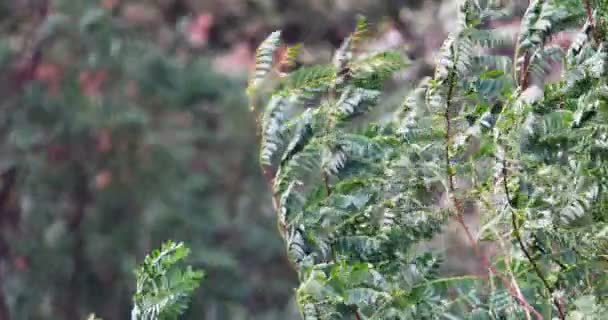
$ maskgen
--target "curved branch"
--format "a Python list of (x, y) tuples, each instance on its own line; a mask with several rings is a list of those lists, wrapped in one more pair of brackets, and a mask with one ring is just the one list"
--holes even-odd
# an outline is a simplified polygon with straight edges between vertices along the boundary
[(593, 38), (596, 42), (600, 42), (600, 35), (598, 31), (595, 19), (593, 13), (593, 9), (589, 0), (583, 0), (583, 3), (585, 7), (586, 15), (591, 27), (591, 34)]
[(506, 159), (502, 159), (502, 174), (503, 186), (507, 202), (511, 210), (511, 221), (514, 235), (520, 248), (533, 268), (534, 271), (541, 281), (549, 293), (549, 297), (553, 297), (553, 302), (559, 313), (560, 320), (565, 320), (566, 318), (565, 312), (557, 297), (554, 297), (555, 288), (551, 286), (541, 270), (533, 256), (531, 255), (522, 238), (520, 230), (520, 226), (517, 221), (516, 213), (513, 209), (513, 205), (507, 180), (508, 173)]
[(362, 320), (361, 316), (360, 315), (358, 310), (355, 310), (355, 314), (354, 312), (356, 320)]
[(456, 63), (449, 69), (447, 80), (448, 89), (446, 96), (446, 105), (444, 113), (444, 117), (446, 125), (445, 140), (445, 146), (444, 150), (445, 154), (446, 169), (446, 173), (448, 181), (448, 197), (454, 204), (456, 211), (456, 219), (463, 229), (470, 244), (486, 269), (497, 275), (507, 288), (511, 296), (514, 297), (527, 312), (534, 314), (537, 319), (542, 320), (543, 316), (529, 303), (521, 293), (517, 291), (511, 281), (494, 267), (483, 253), (477, 241), (464, 220), (464, 210), (461, 201), (455, 195), (454, 172), (451, 163), (450, 149), (451, 147), (452, 134), (450, 109), (452, 108), (452, 101), (456, 84)]

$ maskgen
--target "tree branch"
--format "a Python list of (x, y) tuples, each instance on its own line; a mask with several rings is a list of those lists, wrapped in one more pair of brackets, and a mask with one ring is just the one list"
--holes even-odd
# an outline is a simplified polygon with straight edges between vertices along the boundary
[(450, 110), (452, 106), (452, 102), (454, 91), (456, 84), (456, 71), (454, 65), (449, 71), (447, 80), (448, 90), (446, 96), (446, 107), (444, 113), (444, 118), (446, 123), (445, 142), (445, 155), (446, 173), (448, 180), (448, 197), (453, 203), (456, 210), (456, 219), (463, 229), (468, 239), (476, 254), (481, 260), (485, 268), (498, 276), (507, 288), (509, 292), (520, 304), (526, 311), (534, 314), (538, 320), (543, 320), (542, 315), (532, 306), (528, 303), (523, 295), (516, 290), (510, 280), (496, 269), (490, 262), (488, 258), (482, 252), (477, 241), (471, 232), (464, 220), (464, 210), (461, 201), (455, 195), (454, 173), (452, 168), (450, 151), (451, 145), (451, 120)]
[(358, 309), (354, 311), (356, 312), (354, 313), (355, 315), (356, 320), (362, 320), (362, 319), (359, 313)]
[(591, 26), (591, 34), (593, 38), (596, 42), (600, 42), (600, 36), (598, 33), (598, 31), (595, 19), (593, 13), (593, 9), (589, 0), (582, 0), (585, 7), (586, 15), (589, 22)]
[(583, 3), (585, 7), (587, 18), (592, 26), (595, 26), (595, 23), (593, 15), (593, 11), (590, 3), (589, 0), (583, 0)]
[(551, 286), (538, 265), (536, 261), (530, 253), (528, 249), (525, 245), (520, 232), (520, 227), (517, 221), (516, 213), (513, 209), (512, 198), (511, 198), (507, 180), (508, 171), (506, 165), (506, 160), (503, 159), (502, 175), (503, 185), (508, 204), (511, 209), (511, 219), (514, 235), (520, 248), (533, 268), (533, 269), (549, 293), (549, 298), (553, 297), (553, 302), (558, 311), (561, 320), (565, 320), (566, 316), (561, 304), (560, 304), (558, 298), (553, 296), (555, 289)]

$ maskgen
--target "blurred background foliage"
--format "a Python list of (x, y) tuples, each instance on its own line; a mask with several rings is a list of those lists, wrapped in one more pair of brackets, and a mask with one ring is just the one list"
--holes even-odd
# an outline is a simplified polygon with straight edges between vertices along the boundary
[(352, 29), (356, 14), (365, 14), (374, 24), (376, 49), (401, 48), (414, 62), (394, 88), (430, 74), (432, 55), (455, 20), (456, 1), (352, 0), (14, 0), (0, 2), (0, 174), (0, 319), (83, 319), (90, 311), (105, 319), (127, 319), (134, 287), (133, 269), (148, 251), (167, 239), (183, 241), (193, 250), (189, 261), (208, 274), (185, 319), (297, 319), (292, 298), (296, 276), (287, 261), (277, 230), (269, 193), (257, 164), (255, 124), (244, 97), (247, 74), (253, 62), (255, 46), (271, 31), (282, 28), (286, 43), (306, 42), (299, 63), (326, 62), (335, 48)]

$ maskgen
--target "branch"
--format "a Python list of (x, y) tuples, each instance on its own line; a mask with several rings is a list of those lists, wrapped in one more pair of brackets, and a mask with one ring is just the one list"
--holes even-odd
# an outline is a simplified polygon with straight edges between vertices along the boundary
[(520, 86), (522, 89), (522, 91), (527, 89), (529, 85), (529, 75), (530, 59), (531, 61), (530, 54), (526, 51), (524, 58), (524, 60), (522, 66), (522, 70), (520, 76)]
[(519, 35), (516, 43), (516, 47), (514, 51), (513, 62), (513, 81), (523, 90), (527, 89), (529, 85), (529, 67), (531, 58), (529, 52), (526, 51), (524, 54), (524, 60), (522, 64), (520, 69), (520, 73), (518, 75), (518, 62), (520, 54), (521, 49), (519, 44), (520, 40), (520, 36)]
[(591, 5), (589, 1), (590, 0), (583, 0), (583, 3), (585, 7), (586, 11), (587, 18), (592, 26), (595, 26), (595, 22), (594, 19)]
[[(534, 259), (525, 245), (522, 239), (515, 211), (511, 210), (512, 225), (514, 234), (519, 246), (530, 263), (538, 277), (540, 278), (552, 298), (554, 290), (550, 285)], [(517, 68), (514, 68), (515, 75), (514, 77), (516, 81), (519, 80), (519, 86), (522, 90), (522, 91), (527, 89), (529, 85), (529, 70), (531, 58), (529, 52), (524, 52), (524, 60), (521, 67), (519, 76), (517, 73)], [(502, 172), (503, 186), (509, 207), (512, 209), (512, 201), (509, 190), (507, 180), (508, 173), (506, 159), (502, 159)], [(565, 320), (565, 314), (557, 298), (553, 298), (553, 302), (559, 313), (561, 320)], [(518, 35), (517, 45), (513, 61), (516, 67), (519, 54), (520, 54), (519, 37)], [(588, 15), (591, 15), (590, 7), (588, 1), (589, 0), (583, 0), (587, 6)], [(537, 318), (540, 315), (536, 314)]]
[(269, 166), (261, 165), (262, 171), (265, 179), (268, 185), (268, 187), (272, 194), (272, 197), (273, 209), (278, 212), (279, 208), (279, 200), (274, 190), (274, 181), (275, 177), (274, 174)]
[(327, 195), (328, 196), (330, 196), (332, 191), (331, 190), (330, 184), (329, 181), (329, 177), (326, 172), (322, 169), (322, 174), (325, 187)]
[(456, 62), (449, 72), (447, 80), (448, 89), (446, 97), (446, 106), (444, 114), (444, 118), (446, 123), (445, 144), (445, 150), (446, 172), (448, 180), (448, 195), (450, 200), (453, 201), (456, 212), (456, 219), (463, 229), (468, 239), (476, 254), (481, 259), (483, 266), (498, 276), (507, 288), (509, 292), (520, 304), (526, 311), (534, 314), (538, 320), (542, 320), (543, 316), (532, 306), (526, 300), (514, 287), (510, 280), (495, 268), (481, 250), (477, 241), (464, 221), (464, 212), (462, 204), (459, 199), (455, 196), (455, 192), (454, 175), (451, 164), (450, 148), (451, 144), (451, 121), (450, 110), (452, 106), (452, 100), (456, 83), (456, 72), (455, 68)]
[(554, 297), (555, 288), (551, 286), (538, 265), (535, 259), (534, 259), (525, 245), (520, 232), (520, 227), (517, 221), (516, 213), (513, 209), (513, 205), (507, 180), (508, 173), (506, 159), (502, 159), (502, 174), (503, 186), (508, 205), (511, 209), (511, 220), (514, 234), (520, 248), (532, 266), (535, 272), (549, 293), (549, 297), (553, 297), (553, 303), (557, 309), (561, 320), (565, 320), (566, 318), (564, 311), (556, 296)]
[(585, 7), (586, 14), (587, 18), (591, 26), (591, 34), (593, 38), (596, 42), (600, 42), (600, 36), (598, 33), (596, 22), (594, 18), (593, 11), (593, 9), (589, 0), (582, 0)]
[(354, 313), (355, 315), (356, 320), (362, 320), (362, 319), (359, 313), (358, 309), (354, 311), (356, 312)]

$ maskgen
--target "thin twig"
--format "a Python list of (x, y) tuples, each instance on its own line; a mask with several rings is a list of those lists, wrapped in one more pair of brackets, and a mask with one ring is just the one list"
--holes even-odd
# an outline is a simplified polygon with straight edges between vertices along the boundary
[(588, 19), (590, 26), (591, 24), (591, 34), (593, 38), (596, 42), (600, 42), (600, 36), (598, 33), (598, 31), (595, 19), (593, 13), (593, 9), (589, 0), (583, 0), (583, 4), (584, 4), (587, 17), (587, 21)]
[(329, 177), (326, 171), (322, 169), (322, 174), (325, 187), (327, 195), (328, 196), (330, 196), (332, 191), (331, 190), (330, 184), (329, 181)]
[(477, 256), (480, 258), (483, 265), (500, 279), (506, 287), (511, 295), (515, 298), (526, 311), (534, 314), (538, 320), (542, 320), (543, 318), (541, 314), (532, 306), (528, 303), (524, 296), (518, 293), (511, 281), (491, 264), (489, 260), (483, 253), (480, 248), (478, 243), (473, 236), (470, 230), (464, 221), (462, 215), (458, 215), (457, 220), (464, 230), (467, 237)]
[(275, 180), (274, 174), (269, 166), (261, 165), (262, 171), (265, 179), (267, 183), (268, 187), (272, 194), (272, 198), (273, 208), (276, 212), (279, 208), (279, 201), (277, 196), (274, 190), (274, 178)]
[(533, 269), (542, 282), (545, 287), (548, 291), (550, 297), (553, 297), (553, 303), (557, 309), (561, 320), (565, 320), (565, 313), (557, 298), (553, 296), (556, 289), (551, 286), (538, 265), (535, 259), (534, 259), (525, 245), (520, 232), (520, 227), (517, 221), (516, 213), (512, 206), (512, 198), (511, 198), (507, 180), (508, 172), (505, 159), (503, 159), (502, 175), (503, 185), (508, 204), (511, 210), (511, 216), (513, 232), (520, 248), (533, 268)]
[(482, 252), (477, 241), (471, 232), (464, 220), (464, 212), (462, 203), (455, 195), (455, 191), (454, 174), (452, 170), (450, 153), (451, 139), (451, 118), (450, 113), (452, 105), (452, 100), (455, 86), (456, 71), (454, 66), (449, 71), (447, 80), (448, 88), (446, 99), (446, 106), (444, 114), (444, 118), (446, 123), (445, 144), (445, 149), (446, 173), (448, 180), (448, 194), (449, 198), (453, 203), (456, 210), (456, 219), (463, 229), (467, 238), (474, 250), (476, 254), (481, 260), (484, 267), (488, 269), (499, 277), (507, 288), (509, 292), (520, 304), (526, 311), (534, 314), (539, 320), (543, 319), (542, 315), (532, 306), (526, 300), (514, 287), (510, 280), (496, 269), (490, 262), (488, 258)]
[(354, 312), (356, 320), (362, 320), (361, 316), (360, 315), (358, 310), (355, 310), (355, 314)]
[(520, 85), (522, 89), (523, 90), (527, 89), (529, 85), (529, 77), (530, 71), (529, 73), (530, 63), (530, 59), (531, 61), (530, 54), (526, 51), (524, 58), (524, 60), (522, 66)]
[[(445, 142), (445, 148), (446, 174), (448, 178), (448, 186), (449, 196), (450, 200), (455, 200), (454, 192), (455, 188), (454, 183), (454, 175), (452, 171), (451, 162), (450, 150), (451, 142), (451, 121), (450, 112), (452, 101), (453, 92), (455, 85), (455, 73), (454, 66), (449, 72), (447, 81), (448, 83), (448, 90), (446, 98), (446, 108), (444, 114), (444, 118), (446, 123)], [(459, 214), (462, 211), (458, 210)]]
[[(549, 292), (552, 297), (554, 291), (549, 284), (536, 262), (523, 242), (517, 222), (514, 210), (511, 210), (512, 220), (512, 225), (514, 230), (514, 234), (521, 249), (533, 267), (535, 272)], [(518, 76), (514, 77), (519, 80), (519, 86), (522, 91), (526, 90), (529, 85), (530, 54), (527, 52), (524, 53), (524, 59), (520, 71), (521, 72)], [(507, 200), (508, 205), (512, 208), (512, 200), (508, 186), (507, 179), (508, 173), (507, 168), (506, 159), (502, 159), (502, 164), (503, 186)], [(553, 302), (557, 309), (560, 315), (560, 319), (565, 319), (565, 315), (557, 298), (553, 298)], [(519, 39), (518, 40), (513, 62), (516, 63), (520, 52)], [(588, 5), (588, 0), (584, 0)], [(515, 68), (514, 72), (517, 72), (517, 68)], [(588, 10), (590, 14), (590, 6)]]
[(587, 17), (589, 21), (592, 26), (596, 26), (595, 25), (593, 14), (593, 11), (590, 3), (589, 0), (583, 0), (583, 1), (585, 8)]

